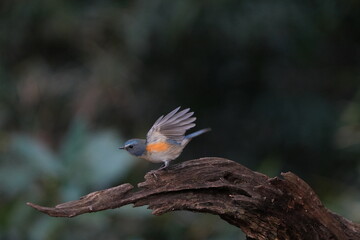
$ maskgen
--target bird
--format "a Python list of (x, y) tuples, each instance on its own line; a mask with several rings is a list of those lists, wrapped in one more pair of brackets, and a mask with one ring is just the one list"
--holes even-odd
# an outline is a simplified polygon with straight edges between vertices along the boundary
[(210, 131), (212, 129), (208, 128), (202, 129), (187, 135), (184, 135), (186, 131), (194, 127), (196, 118), (192, 116), (195, 112), (191, 112), (189, 108), (179, 111), (181, 107), (178, 107), (166, 115), (163, 115), (157, 119), (150, 129), (147, 134), (146, 139), (133, 139), (127, 140), (123, 146), (118, 148), (125, 150), (134, 156), (155, 163), (164, 163), (158, 170), (164, 169), (168, 167), (170, 162), (178, 157), (182, 152), (185, 147), (193, 138)]

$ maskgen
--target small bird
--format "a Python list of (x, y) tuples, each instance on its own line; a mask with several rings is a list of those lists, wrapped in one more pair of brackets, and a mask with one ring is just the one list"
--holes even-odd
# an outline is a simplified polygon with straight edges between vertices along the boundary
[(163, 115), (155, 122), (147, 134), (147, 139), (131, 139), (125, 142), (124, 146), (123, 146), (118, 149), (124, 149), (134, 156), (156, 163), (160, 163), (163, 162), (164, 164), (160, 169), (168, 168), (170, 161), (175, 159), (180, 155), (184, 148), (190, 141), (191, 139), (211, 130), (210, 128), (203, 129), (185, 136), (185, 132), (196, 125), (194, 122), (197, 118), (191, 117), (195, 112), (189, 112), (189, 108), (179, 111), (180, 107), (178, 107), (165, 116)]

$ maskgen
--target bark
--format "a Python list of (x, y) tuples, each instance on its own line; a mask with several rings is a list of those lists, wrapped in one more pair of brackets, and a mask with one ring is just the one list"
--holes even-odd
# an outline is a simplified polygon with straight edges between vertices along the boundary
[(291, 172), (281, 174), (283, 178), (270, 178), (260, 173), (251, 170), (235, 162), (220, 158), (202, 158), (171, 166), (167, 169), (151, 171), (145, 175), (145, 182), (139, 183), (137, 188), (128, 183), (104, 190), (91, 193), (77, 200), (60, 204), (54, 207), (45, 207), (30, 203), (28, 205), (42, 212), (55, 217), (73, 217), (81, 214), (116, 208), (133, 203), (135, 207), (146, 205), (153, 210), (153, 214), (158, 215), (168, 212), (182, 210), (209, 213), (217, 215), (229, 223), (238, 227), (247, 235), (248, 239), (335, 239), (360, 239), (360, 225), (352, 222), (326, 209), (312, 189), (302, 180)]

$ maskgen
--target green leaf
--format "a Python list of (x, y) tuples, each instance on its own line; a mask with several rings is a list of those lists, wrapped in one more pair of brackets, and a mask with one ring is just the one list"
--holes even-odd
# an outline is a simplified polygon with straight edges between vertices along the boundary
[(62, 168), (58, 160), (55, 156), (53, 152), (51, 152), (47, 146), (36, 138), (20, 134), (18, 134), (13, 136), (11, 141), (10, 150), (19, 160), (23, 164), (30, 167), (32, 171), (36, 174), (40, 174), (53, 176), (57, 176)]
[(60, 149), (60, 155), (61, 159), (67, 167), (72, 167), (75, 165), (77, 165), (81, 158), (81, 154), (83, 153), (83, 149), (85, 144), (87, 135), (88, 135), (87, 126), (84, 120), (80, 118), (75, 118), (70, 127), (63, 141), (62, 145)]
[(89, 184), (96, 186), (104, 186), (119, 178), (123, 177), (135, 163), (131, 157), (124, 151), (119, 150), (118, 148), (123, 141), (112, 132), (110, 131), (102, 131), (92, 135), (87, 144), (85, 150), (85, 156), (84, 160), (88, 164), (89, 170), (91, 173), (89, 176)]

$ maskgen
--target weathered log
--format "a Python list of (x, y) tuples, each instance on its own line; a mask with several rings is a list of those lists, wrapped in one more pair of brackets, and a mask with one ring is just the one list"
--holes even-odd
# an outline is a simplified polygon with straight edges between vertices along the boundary
[(229, 223), (239, 227), (250, 239), (355, 239), (360, 239), (360, 225), (352, 222), (332, 212), (325, 208), (313, 190), (302, 180), (291, 172), (282, 173), (283, 178), (270, 178), (263, 174), (251, 170), (235, 162), (220, 158), (202, 158), (171, 166), (165, 170), (157, 170), (149, 172), (145, 176), (146, 181), (138, 184), (138, 189), (134, 189), (132, 185), (128, 183), (104, 190), (91, 193), (77, 200), (60, 204), (52, 208), (40, 206), (32, 203), (26, 203), (30, 206), (53, 217), (73, 217), (81, 214), (116, 208), (133, 203), (135, 207), (146, 205), (153, 210), (153, 214), (158, 215), (172, 211), (185, 210), (215, 214)]

